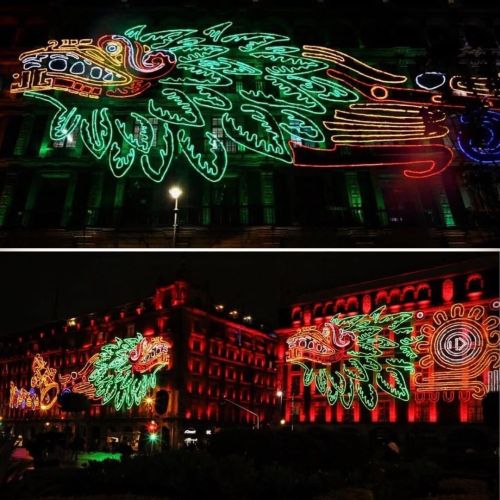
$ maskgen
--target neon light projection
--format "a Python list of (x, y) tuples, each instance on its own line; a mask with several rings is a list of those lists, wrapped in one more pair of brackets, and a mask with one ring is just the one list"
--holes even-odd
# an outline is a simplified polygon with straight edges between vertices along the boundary
[(318, 392), (326, 397), (327, 402), (331, 405), (339, 403), (346, 409), (352, 408), (355, 396), (368, 410), (374, 410), (378, 403), (380, 390), (401, 401), (408, 401), (410, 396), (407, 380), (408, 375), (414, 373), (414, 361), (417, 356), (413, 348), (417, 340), (413, 335), (413, 313), (409, 312), (386, 314), (384, 306), (370, 313), (342, 318), (337, 315), (319, 331), (315, 326), (302, 328), (287, 339), (288, 349), (285, 360), (303, 367), (303, 384), (308, 387), (314, 383)]
[(473, 161), (488, 164), (500, 162), (500, 113), (489, 111), (484, 111), (469, 115), (461, 115), (459, 121), (462, 126), (459, 132), (458, 139), (458, 145), (461, 152), (466, 156)]
[(77, 94), (84, 97), (99, 98), (102, 94), (112, 97), (131, 97), (141, 94), (152, 85), (151, 80), (156, 80), (166, 75), (175, 67), (176, 61), (174, 54), (165, 50), (148, 50), (144, 45), (123, 36), (115, 35), (104, 35), (94, 44), (92, 39), (49, 41), (47, 47), (23, 53), (18, 57), (23, 65), (23, 71), (13, 75), (12, 92), (22, 92), (29, 89), (34, 91), (59, 90)]
[(15, 386), (14, 382), (10, 381), (10, 388), (9, 407), (19, 409), (28, 409), (33, 411), (44, 410), (49, 410), (56, 403), (59, 392), (59, 386), (55, 379), (57, 373), (56, 369), (50, 367), (43, 357), (38, 354), (33, 359), (32, 367), (33, 373), (31, 380), (31, 388), (27, 390), (23, 388), (20, 389)]
[(40, 410), (49, 410), (56, 403), (59, 392), (59, 384), (55, 381), (57, 370), (49, 367), (47, 362), (38, 354), (34, 358), (32, 367), (33, 371), (33, 375), (31, 379), (31, 386), (34, 388), (38, 388), (40, 392)]
[[(344, 168), (371, 167), (397, 167), (409, 178), (423, 178), (441, 173), (452, 163), (453, 151), (439, 142), (428, 143), (445, 137), (450, 133), (445, 123), (449, 111), (464, 110), (480, 96), (492, 110), (499, 109), (498, 92), (486, 78), (476, 77), (468, 80), (457, 76), (451, 77), (445, 90), (446, 74), (430, 71), (416, 76), (417, 89), (406, 87), (408, 78), (372, 67), (344, 53), (327, 48), (307, 45), (302, 48), (291, 45), (289, 37), (270, 33), (228, 33), (233, 23), (225, 22), (200, 31), (196, 29), (177, 29), (149, 32), (144, 24), (130, 28), (122, 35), (105, 35), (97, 39), (50, 41), (47, 46), (21, 54), (22, 71), (14, 74), (10, 91), (43, 101), (57, 110), (50, 127), (51, 140), (64, 140), (70, 133), (78, 134), (85, 146), (96, 159), (106, 161), (113, 175), (121, 177), (137, 169), (154, 182), (162, 182), (175, 159), (179, 158), (210, 182), (220, 182), (228, 169), (228, 151), (244, 151), (297, 167)], [(497, 114), (489, 111), (483, 125), (487, 137), (486, 144), (471, 143), (466, 132), (461, 137), (460, 148), (472, 161), (491, 162), (498, 158)], [(133, 101), (134, 109), (124, 120), (121, 100), (139, 97)], [(215, 137), (209, 128), (215, 119), (220, 120), (224, 135)], [(66, 103), (63, 94), (49, 95), (48, 91), (73, 94), (83, 99)], [(157, 120), (160, 125), (156, 131), (151, 123)], [(325, 130), (333, 132), (330, 138), (325, 137)]]
[(61, 389), (61, 393), (73, 392), (76, 393), (83, 394), (90, 399), (94, 399), (95, 393), (95, 388), (89, 380), (89, 376), (93, 369), (95, 362), (100, 354), (94, 354), (85, 364), (83, 368), (78, 371), (73, 371), (68, 374), (62, 375), (59, 376), (59, 382)]
[(139, 405), (146, 395), (149, 389), (156, 386), (156, 372), (170, 363), (170, 343), (158, 337), (154, 338), (143, 338), (140, 333), (135, 337), (122, 339), (118, 338), (113, 342), (103, 347), (92, 363), (93, 367), (87, 379), (95, 390), (94, 395), (88, 395), (94, 399), (101, 399), (101, 404), (111, 404), (119, 411), (122, 407), (129, 409), (134, 405)]
[(416, 76), (415, 81), (417, 85), (421, 88), (425, 90), (434, 90), (443, 86), (446, 82), (446, 74), (439, 72), (426, 72), (420, 74)]
[(11, 381), (9, 407), (14, 408), (37, 410), (48, 410), (53, 407), (59, 394), (70, 392), (83, 394), (91, 400), (100, 404), (113, 404), (116, 410), (123, 408), (129, 409), (134, 405), (139, 405), (146, 395), (148, 390), (156, 386), (156, 373), (161, 369), (169, 366), (171, 343), (159, 337), (145, 338), (139, 332), (135, 337), (122, 339), (118, 338), (113, 342), (104, 346), (99, 353), (94, 354), (80, 370), (59, 376), (56, 382), (56, 370), (49, 367), (40, 355), (36, 355), (33, 361), (33, 373), (30, 390), (19, 389)]
[(10, 385), (9, 407), (16, 409), (27, 409), (35, 411), (40, 409), (40, 399), (38, 395), (33, 387), (29, 389), (29, 391), (23, 388), (19, 389), (11, 380)]
[(488, 371), (500, 368), (500, 319), (497, 315), (488, 316), (484, 307), (477, 305), (467, 308), (461, 304), (455, 304), (450, 308), (437, 311), (432, 315), (432, 322), (424, 323), (420, 328), (420, 340), (416, 345), (416, 349), (419, 354), (418, 369), (415, 375), (415, 384), (417, 392), (425, 392), (434, 393), (437, 397), (441, 395), (448, 401), (452, 401), (457, 392), (463, 397), (471, 397), (481, 399), (487, 394)]

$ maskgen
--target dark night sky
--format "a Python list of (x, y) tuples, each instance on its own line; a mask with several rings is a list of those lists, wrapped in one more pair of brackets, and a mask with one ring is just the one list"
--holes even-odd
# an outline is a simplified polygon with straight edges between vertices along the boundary
[(0, 304), (0, 335), (24, 330), (50, 320), (105, 310), (109, 306), (117, 305), (152, 295), (156, 284), (162, 279), (167, 282), (175, 278), (181, 267), (187, 270), (187, 279), (204, 288), (208, 287), (214, 301), (237, 307), (243, 312), (251, 314), (269, 326), (277, 325), (279, 305), (288, 303), (301, 293), (329, 288), (477, 257), (479, 253), (398, 252), (394, 253), (364, 252), (290, 252), (286, 253), (260, 252), (132, 253), (79, 252), (75, 253), (37, 253), (0, 253), (3, 292)]

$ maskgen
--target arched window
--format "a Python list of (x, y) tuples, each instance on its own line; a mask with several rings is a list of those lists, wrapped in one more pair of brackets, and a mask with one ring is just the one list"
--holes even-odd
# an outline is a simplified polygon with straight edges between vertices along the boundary
[(302, 318), (302, 311), (300, 307), (294, 307), (292, 310), (292, 321), (294, 322), (298, 321), (300, 322)]
[(403, 294), (402, 292), (403, 298), (403, 303), (413, 303), (415, 300), (415, 288), (412, 286), (408, 286), (403, 289)]
[(420, 284), (417, 288), (417, 300), (420, 302), (430, 302), (431, 296), (431, 291), (430, 286), (426, 283), (422, 284)]
[(335, 308), (335, 313), (345, 313), (346, 311), (346, 307), (345, 300), (343, 299), (339, 299), (336, 301)]
[(483, 294), (484, 284), (484, 280), (481, 274), (475, 273), (476, 274), (469, 275), (466, 281), (466, 288), (467, 296), (471, 299), (475, 299), (479, 298)]
[(469, 276), (468, 277), (466, 283), (466, 288), (467, 292), (475, 292), (482, 291), (484, 287), (484, 280), (483, 278), (480, 274), (476, 273)]
[(391, 305), (394, 304), (399, 304), (400, 302), (400, 296), (401, 294), (399, 289), (392, 289), (390, 293), (390, 299), (389, 301)]
[(322, 315), (322, 304), (316, 304), (314, 307), (313, 317), (316, 318), (321, 317)]
[(382, 290), (377, 293), (375, 301), (377, 307), (379, 307), (383, 305), (386, 305), (388, 301), (388, 296), (386, 291)]
[(334, 307), (333, 302), (329, 302), (325, 305), (324, 310), (324, 316), (333, 316), (334, 312)]
[(357, 312), (359, 308), (359, 303), (357, 298), (355, 297), (350, 297), (347, 302), (347, 311), (350, 312)]

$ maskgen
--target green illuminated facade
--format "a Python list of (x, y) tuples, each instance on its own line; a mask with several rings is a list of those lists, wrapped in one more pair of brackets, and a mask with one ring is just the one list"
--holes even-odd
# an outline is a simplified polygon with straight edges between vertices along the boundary
[[(356, 102), (360, 97), (332, 80), (329, 85), (302, 65), (313, 65), (320, 72), (322, 63), (297, 57), (292, 47), (307, 44), (336, 48), (386, 72), (400, 74), (413, 83), (417, 74), (429, 69), (456, 71), (468, 67), (475, 56), (457, 42), (455, 62), (442, 60), (447, 41), (431, 38), (438, 17), (426, 21), (426, 13), (415, 8), (414, 27), (402, 13), (390, 23), (381, 5), (362, 14), (347, 10), (336, 18), (332, 5), (282, 10), (271, 1), (218, 13), (201, 6), (160, 10), (154, 7), (122, 12), (113, 23), (110, 11), (88, 12), (64, 26), (57, 26), (47, 12), (39, 12), (39, 31), (15, 23), (0, 11), (0, 19), (6, 37), (3, 60), (0, 123), (0, 223), (3, 246), (169, 246), (174, 211), (167, 189), (174, 184), (181, 185), (179, 246), (489, 246), (498, 240), (497, 228), (499, 175), (495, 165), (478, 165), (457, 154), (446, 172), (424, 179), (404, 178), (400, 169), (372, 168), (301, 169), (292, 165), (284, 138), (308, 147), (329, 145), (313, 102), (301, 101), (300, 88), (317, 93), (329, 102), (324, 119), (332, 119), (332, 101)], [(75, 36), (96, 38), (112, 31), (155, 47), (154, 29), (181, 28), (198, 28), (211, 42), (196, 46), (195, 42), (173, 45), (178, 65), (183, 65), (183, 77), (166, 75), (157, 86), (128, 99), (91, 99), (63, 92), (12, 94), (8, 92), (22, 52), (46, 46), (47, 40)], [(260, 50), (257, 60), (243, 50), (236, 63), (224, 45), (237, 39)], [(280, 33), (271, 51), (249, 37), (246, 41), (240, 33), (256, 33)], [(372, 18), (392, 26), (392, 39), (382, 32), (375, 36), (367, 21)], [(278, 100), (269, 101), (269, 86), (279, 87), (279, 95), (289, 103), (283, 111)], [(447, 123), (451, 134), (441, 142), (453, 149), (458, 132)], [(496, 34), (489, 29), (487, 10), (475, 12), (484, 20), (484, 33)], [(288, 79), (281, 74), (283, 58), (288, 59)], [(89, 18), (100, 19), (105, 28), (93, 26)], [(269, 109), (277, 109), (282, 122), (276, 122), (276, 112), (267, 115)], [(465, 25), (456, 26), (458, 34), (468, 33)], [(272, 69), (266, 73), (262, 58)], [(220, 24), (230, 18), (234, 25)], [(441, 14), (450, 15), (446, 7)]]

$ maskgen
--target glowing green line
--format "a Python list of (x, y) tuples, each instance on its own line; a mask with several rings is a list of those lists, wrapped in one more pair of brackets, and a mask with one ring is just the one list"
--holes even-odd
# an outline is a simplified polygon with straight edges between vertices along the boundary
[(195, 147), (190, 137), (184, 129), (180, 129), (177, 134), (178, 140), (184, 154), (193, 168), (197, 171), (204, 177), (211, 182), (217, 182), (223, 177), (227, 167), (227, 152), (222, 142), (210, 132), (206, 132), (205, 136), (210, 146), (210, 153), (211, 157), (211, 161), (203, 160), (203, 154), (195, 151)]

